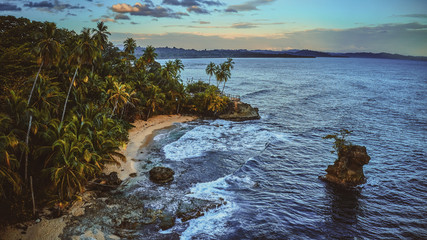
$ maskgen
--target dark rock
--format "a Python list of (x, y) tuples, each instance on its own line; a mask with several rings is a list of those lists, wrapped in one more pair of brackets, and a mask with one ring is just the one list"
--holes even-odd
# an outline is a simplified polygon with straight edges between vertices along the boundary
[(160, 218), (160, 222), (159, 226), (162, 230), (166, 230), (172, 228), (175, 224), (176, 217), (174, 215), (168, 214), (163, 214)]
[(343, 146), (338, 153), (338, 158), (333, 165), (329, 165), (326, 170), (327, 174), (320, 178), (323, 180), (345, 186), (354, 186), (365, 183), (366, 179), (363, 172), (363, 165), (368, 164), (371, 157), (366, 153), (366, 147), (362, 146), (355, 145)]
[(258, 108), (254, 108), (249, 104), (238, 101), (231, 101), (228, 106), (224, 113), (220, 114), (219, 117), (221, 119), (235, 121), (242, 121), (249, 120), (260, 119), (260, 116), (258, 112)]
[(172, 169), (164, 167), (153, 167), (149, 172), (151, 182), (152, 181), (159, 184), (173, 181), (174, 177), (173, 178), (174, 172)]
[(204, 213), (210, 209), (214, 209), (226, 204), (225, 200), (221, 198), (217, 201), (205, 200), (193, 198), (186, 201), (181, 202), (178, 207), (178, 209), (176, 213), (177, 217), (181, 219), (184, 222), (193, 219), (197, 218), (204, 215)]
[(118, 178), (118, 176), (117, 172), (111, 172), (107, 177), (107, 179), (106, 177), (107, 183), (105, 184), (110, 185), (120, 185), (122, 181)]
[(132, 178), (137, 176), (137, 173), (132, 173), (128, 175), (130, 176), (128, 177), (132, 177)]
[(123, 182), (118, 178), (118, 176), (117, 172), (113, 172), (108, 175), (104, 174), (104, 173), (97, 179), (93, 181), (88, 183), (85, 187), (90, 190), (101, 191), (107, 191), (115, 189)]

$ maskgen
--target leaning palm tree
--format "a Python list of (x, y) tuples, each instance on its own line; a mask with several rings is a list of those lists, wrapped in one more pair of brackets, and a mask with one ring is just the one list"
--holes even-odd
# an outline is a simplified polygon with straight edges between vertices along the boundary
[(223, 84), (223, 88), (221, 93), (224, 93), (225, 85), (228, 80), (231, 76), (231, 70), (230, 72), (231, 65), (227, 62), (225, 62), (221, 64), (219, 68), (220, 69), (220, 73)]
[(119, 100), (123, 105), (130, 101), (130, 94), (128, 93), (126, 88), (129, 87), (125, 84), (122, 84), (117, 81), (114, 81), (114, 84), (113, 89), (109, 89), (106, 93), (110, 95), (109, 101), (114, 101), (114, 106), (111, 113), (110, 118), (112, 118), (116, 110), (118, 105), (119, 105)]
[[(46, 23), (41, 34), (40, 42), (37, 45), (35, 49), (38, 55), (38, 61), (40, 65), (39, 69), (37, 73), (28, 99), (27, 106), (31, 105), (30, 104), (31, 100), (37, 81), (39, 75), (43, 66), (49, 66), (58, 62), (60, 57), (61, 47), (60, 43), (54, 39), (56, 29), (56, 25), (53, 23)], [(30, 130), (31, 128), (33, 115), (30, 113), (28, 127), (26, 138), (26, 144), (28, 149), (29, 137)], [(28, 150), (25, 154), (25, 180), (27, 180)]]
[(209, 84), (210, 86), (210, 81), (212, 76), (214, 75), (216, 68), (216, 64), (212, 62), (210, 62), (207, 66), (205, 70), (207, 75), (209, 75)]
[(79, 68), (83, 65), (88, 65), (93, 63), (93, 60), (97, 58), (100, 54), (91, 36), (89, 29), (84, 29), (78, 40), (75, 48), (69, 60), (70, 62), (75, 64), (75, 72), (72, 80), (70, 84), (69, 88), (65, 102), (61, 119), (61, 125), (64, 119), (66, 108), (71, 90), (73, 85)]
[(40, 66), (35, 79), (33, 83), (32, 89), (31, 89), (28, 101), (29, 106), (31, 99), (38, 77), (43, 66), (49, 66), (58, 62), (60, 57), (61, 47), (60, 43), (54, 39), (56, 29), (56, 25), (53, 23), (46, 23), (41, 34), (40, 40), (35, 49), (38, 55), (38, 62)]

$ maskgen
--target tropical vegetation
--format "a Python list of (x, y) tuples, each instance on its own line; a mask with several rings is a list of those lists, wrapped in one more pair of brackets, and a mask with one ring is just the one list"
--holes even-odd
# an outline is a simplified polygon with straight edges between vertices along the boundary
[(99, 23), (95, 29), (84, 28), (80, 33), (58, 28), (54, 23), (31, 21), (27, 19), (0, 15), (0, 223), (24, 220), (34, 216), (32, 202), (39, 206), (50, 204), (62, 207), (77, 199), (84, 190), (87, 182), (101, 174), (104, 166), (109, 163), (120, 163), (124, 158), (118, 148), (126, 143), (128, 130), (132, 127), (130, 123), (137, 119), (146, 119), (156, 114), (196, 114), (213, 117), (224, 111), (230, 100), (219, 92), (218, 84), (223, 83), (222, 93), (234, 64), (231, 58), (219, 65), (210, 65), (209, 76), (215, 76), (218, 83), (216, 87), (202, 81), (183, 83), (180, 74), (184, 68), (181, 60), (168, 61), (163, 65), (157, 62), (155, 50), (152, 46), (147, 46), (141, 57), (135, 58), (136, 41), (131, 38), (125, 39), (123, 52), (108, 40), (109, 33), (106, 25)]

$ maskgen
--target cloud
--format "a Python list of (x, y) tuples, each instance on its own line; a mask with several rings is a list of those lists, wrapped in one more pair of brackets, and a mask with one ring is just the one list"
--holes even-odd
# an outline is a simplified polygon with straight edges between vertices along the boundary
[(20, 11), (23, 10), (16, 5), (11, 4), (7, 3), (0, 3), (0, 11)]
[(252, 1), (248, 1), (242, 4), (236, 5), (231, 5), (224, 11), (229, 12), (234, 12), (247, 11), (260, 10), (256, 7), (263, 5), (269, 4), (275, 1), (276, 0), (250, 0)]
[(116, 4), (111, 7), (111, 8), (114, 12), (121, 13), (130, 13), (131, 15), (144, 16), (150, 16), (158, 18), (180, 18), (183, 16), (188, 16), (188, 13), (176, 12), (168, 8), (165, 8), (161, 6), (152, 6), (148, 3), (144, 4), (138, 3), (132, 6), (128, 4), (124, 3), (120, 3), (122, 4)]
[[(151, 45), (156, 47), (167, 46), (172, 46), (193, 49), (240, 49), (244, 48), (249, 49), (309, 49), (322, 51), (339, 52), (361, 52), (359, 51), (397, 53), (406, 55), (427, 56), (427, 24), (411, 23), (407, 24), (386, 24), (369, 27), (363, 27), (344, 29), (315, 29), (304, 31), (299, 31), (273, 35), (239, 35), (232, 33), (234, 35), (224, 35), (185, 33), (145, 34), (131, 34), (134, 39), (141, 42), (138, 44)], [(122, 43), (124, 39), (130, 35), (129, 33), (112, 33), (111, 40), (116, 43)]]
[(120, 14), (118, 14), (113, 18), (116, 20), (130, 20), (130, 17), (127, 15), (119, 13)]
[(24, 4), (25, 7), (36, 8), (53, 8), (54, 6), (54, 4), (50, 2), (46, 1), (41, 1), (43, 2), (31, 2)]
[(259, 27), (255, 24), (253, 23), (236, 23), (232, 25), (231, 28), (243, 29), (246, 28), (254, 28)]
[(86, 7), (78, 5), (73, 5), (66, 3), (62, 3), (58, 0), (56, 0), (52, 2), (45, 1), (37, 2), (29, 2), (24, 4), (25, 7), (32, 8), (36, 8), (42, 11), (56, 12), (61, 11), (61, 12), (66, 9), (83, 9)]
[(97, 19), (93, 19), (90, 21), (95, 22), (116, 22), (115, 19), (109, 18), (99, 18)]
[(219, 1), (203, 0), (163, 0), (162, 3), (163, 4), (178, 6), (186, 7), (197, 6), (205, 5), (210, 6), (221, 6), (225, 4)]
[(193, 21), (193, 23), (198, 23), (201, 25), (164, 25), (163, 27), (167, 28), (178, 27), (192, 28), (211, 29), (231, 29), (229, 28), (238, 29), (245, 29), (256, 28), (265, 25), (280, 25), (285, 24), (284, 22), (264, 23), (257, 23), (245, 22), (233, 23), (232, 25), (224, 26), (210, 26), (212, 25), (206, 26), (199, 26), (202, 25), (210, 24), (210, 22), (198, 21)]
[(188, 7), (187, 10), (189, 12), (194, 12), (198, 14), (210, 14), (208, 13), (210, 12), (205, 9), (201, 8), (197, 6), (190, 6), (192, 7)]
[(193, 21), (193, 23), (194, 23), (203, 24), (201, 25), (205, 24), (209, 24), (212, 22), (204, 21)]
[(407, 14), (403, 15), (396, 15), (394, 16), (401, 17), (414, 18), (418, 18), (427, 19), (427, 14)]

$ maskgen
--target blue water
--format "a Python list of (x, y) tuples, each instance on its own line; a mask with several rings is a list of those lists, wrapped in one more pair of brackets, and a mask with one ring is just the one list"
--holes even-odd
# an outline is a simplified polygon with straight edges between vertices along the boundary
[[(182, 223), (178, 220), (174, 228), (160, 233), (166, 235), (174, 233), (182, 239), (427, 239), (427, 83), (427, 62), (373, 59), (316, 58), (312, 59), (235, 59), (235, 67), (225, 89), (226, 93), (240, 95), (242, 100), (258, 108), (262, 119), (245, 122), (231, 122), (220, 120), (208, 120), (176, 125), (173, 129), (161, 131), (154, 139), (149, 157), (155, 164), (173, 168), (176, 172), (174, 183), (157, 188), (150, 183), (141, 184), (134, 188), (130, 194), (164, 194), (167, 201), (157, 205), (152, 202), (150, 206), (172, 211), (180, 197), (192, 197), (207, 199), (225, 198), (227, 204), (216, 209), (208, 211), (205, 216)], [(372, 160), (364, 168), (367, 183), (352, 189), (338, 189), (317, 179), (336, 158), (331, 152), (332, 142), (321, 138), (343, 128), (354, 130), (349, 140), (356, 144), (365, 146)], [(204, 70), (209, 61), (220, 63), (226, 59), (184, 59), (185, 70), (181, 75), (185, 82), (189, 78), (208, 80)]]

